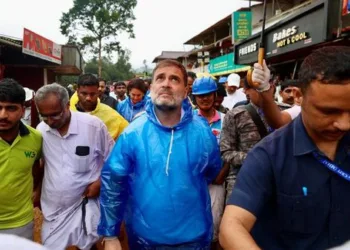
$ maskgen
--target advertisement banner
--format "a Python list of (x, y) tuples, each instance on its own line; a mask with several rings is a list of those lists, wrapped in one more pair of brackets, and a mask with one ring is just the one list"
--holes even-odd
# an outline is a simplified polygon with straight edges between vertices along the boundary
[(59, 45), (55, 43), (50, 40), (43, 37), (25, 28), (24, 28), (22, 48), (22, 53), (26, 54), (46, 60), (54, 63), (61, 64), (61, 53), (62, 49), (61, 45)]
[(342, 15), (346, 15), (349, 14), (350, 10), (350, 1), (348, 0), (343, 0), (343, 2)]
[(231, 17), (232, 23), (232, 35), (233, 33), (232, 41), (235, 43), (239, 41), (247, 38), (251, 36), (252, 32), (252, 13), (249, 11), (237, 11), (232, 14), (232, 19)]

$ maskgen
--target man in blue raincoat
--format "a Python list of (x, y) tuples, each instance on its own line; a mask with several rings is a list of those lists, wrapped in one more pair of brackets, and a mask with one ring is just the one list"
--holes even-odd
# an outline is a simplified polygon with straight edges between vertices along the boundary
[(185, 69), (178, 61), (166, 60), (159, 63), (153, 73), (153, 81), (151, 87), (151, 101), (147, 103), (146, 112), (133, 121), (119, 138), (109, 158), (103, 167), (101, 179), (102, 183), (100, 199), (101, 203), (101, 219), (98, 229), (99, 234), (104, 237), (106, 250), (117, 250), (121, 249), (118, 238), (120, 231), (121, 222), (125, 220), (130, 249), (209, 249), (213, 232), (213, 224), (208, 186), (215, 178), (221, 169), (221, 162), (219, 150), (216, 139), (206, 121), (202, 118), (193, 114), (191, 106), (187, 98), (187, 74)]

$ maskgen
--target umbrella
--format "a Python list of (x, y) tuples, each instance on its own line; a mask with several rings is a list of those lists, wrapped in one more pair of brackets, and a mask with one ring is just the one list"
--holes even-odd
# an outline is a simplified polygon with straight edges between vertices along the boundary
[[(263, 62), (265, 53), (264, 39), (265, 29), (266, 18), (267, 2), (268, 1), (264, 0), (263, 21), (262, 25), (262, 29), (260, 37), (260, 43), (258, 57), (258, 63), (263, 66)], [(247, 74), (247, 77), (249, 85), (255, 88), (259, 87), (259, 83), (254, 83), (252, 80), (252, 70), (249, 70)]]

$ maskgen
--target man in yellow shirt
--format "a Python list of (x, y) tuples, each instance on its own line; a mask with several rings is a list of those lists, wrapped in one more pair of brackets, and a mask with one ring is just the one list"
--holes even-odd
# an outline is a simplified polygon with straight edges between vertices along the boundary
[[(0, 179), (0, 234), (12, 234), (29, 239), (33, 240), (33, 204), (32, 200), (33, 188), (33, 180), (32, 173), (38, 173), (39, 167), (38, 161), (41, 155), (42, 141), (42, 136), (38, 131), (22, 123), (21, 119), (25, 111), (25, 92), (22, 86), (12, 79), (6, 78), (0, 81)], [(38, 182), (34, 181), (35, 185)]]
[(75, 94), (71, 97), (70, 102), (70, 109), (73, 111), (87, 112), (99, 118), (104, 122), (107, 127), (109, 133), (115, 141), (123, 131), (128, 125), (128, 123), (118, 112), (106, 105), (100, 102), (99, 98), (99, 84), (98, 80), (94, 75), (90, 74), (84, 74), (79, 77), (78, 82), (78, 88)]

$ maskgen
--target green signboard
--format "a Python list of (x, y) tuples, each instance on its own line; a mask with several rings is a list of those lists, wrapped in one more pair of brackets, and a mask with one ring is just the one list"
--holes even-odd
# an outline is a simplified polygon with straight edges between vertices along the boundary
[(235, 44), (236, 43), (241, 40), (245, 39), (251, 36), (252, 32), (252, 13), (249, 11), (237, 11), (232, 14), (232, 19), (231, 17), (232, 23), (232, 40)]
[(210, 74), (213, 75), (221, 75), (233, 73), (233, 72), (244, 71), (246, 67), (245, 65), (238, 65), (234, 64), (234, 53), (231, 53), (224, 55), (211, 60), (210, 61), (208, 69)]

